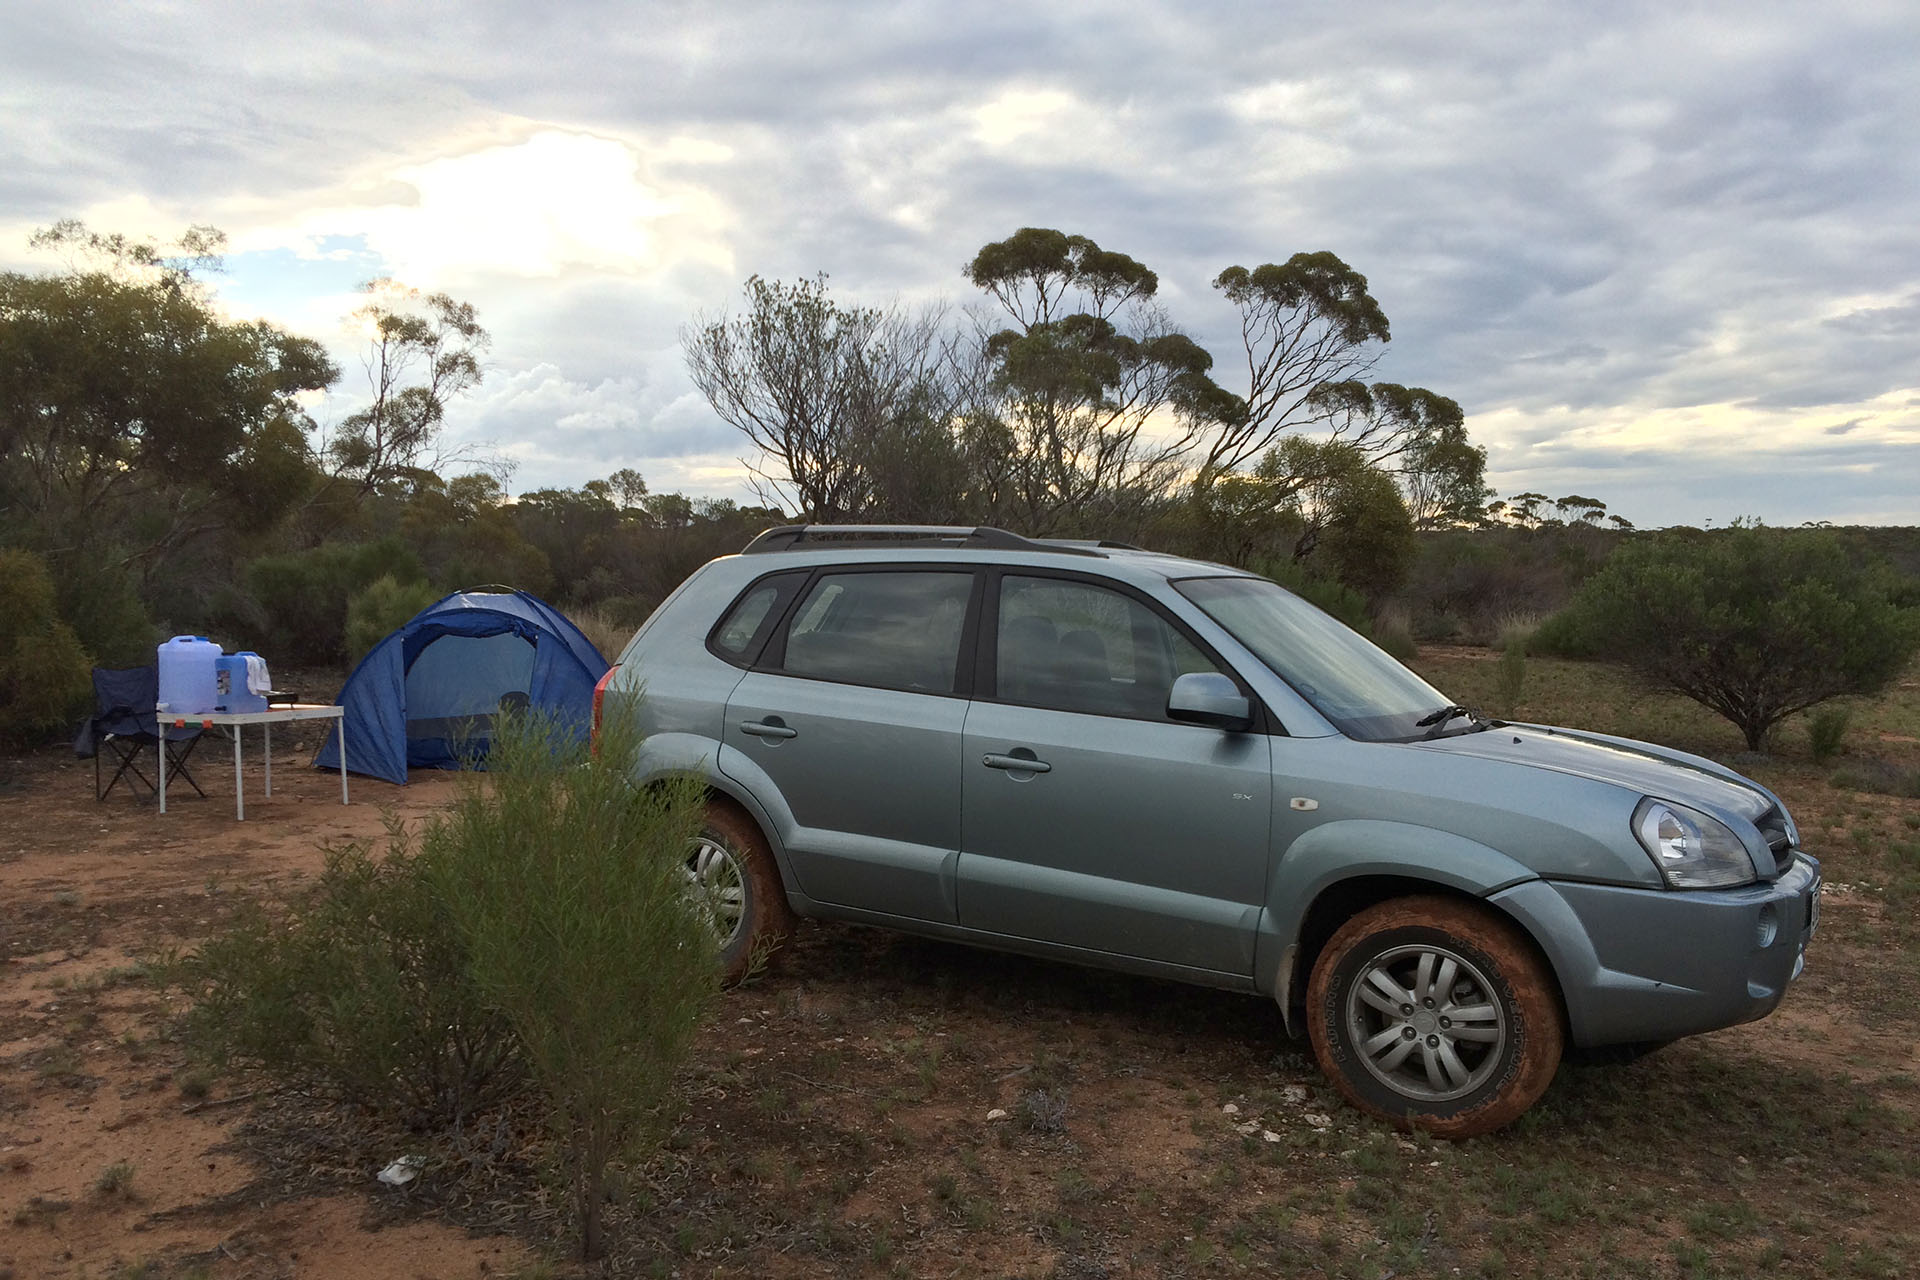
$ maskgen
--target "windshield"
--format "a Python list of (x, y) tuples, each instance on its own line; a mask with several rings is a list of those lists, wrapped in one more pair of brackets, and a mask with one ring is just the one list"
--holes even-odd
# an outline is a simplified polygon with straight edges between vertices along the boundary
[(1182, 579), (1172, 585), (1268, 665), (1345, 735), (1370, 741), (1423, 737), (1419, 720), (1451, 705), (1451, 701), (1380, 649), (1337, 620), (1266, 579), (1227, 577)]

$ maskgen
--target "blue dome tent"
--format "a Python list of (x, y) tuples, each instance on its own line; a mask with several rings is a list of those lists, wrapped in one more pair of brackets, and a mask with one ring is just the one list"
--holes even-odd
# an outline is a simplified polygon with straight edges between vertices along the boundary
[[(343, 706), (348, 771), (404, 784), (409, 767), (456, 768), (466, 761), (485, 758), (495, 715), (505, 706), (530, 707), (552, 715), (584, 737), (589, 730), (593, 689), (610, 665), (589, 640), (557, 610), (525, 592), (458, 592), (429, 606), (375, 646), (349, 676), (337, 702)], [(312, 762), (316, 768), (339, 768), (338, 737), (329, 735)]]

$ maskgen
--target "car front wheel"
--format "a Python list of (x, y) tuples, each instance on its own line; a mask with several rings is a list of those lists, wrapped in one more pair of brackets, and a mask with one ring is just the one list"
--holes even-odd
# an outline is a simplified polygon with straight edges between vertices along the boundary
[(769, 848), (763, 835), (751, 821), (727, 806), (709, 805), (701, 830), (689, 850), (686, 867), (690, 890), (718, 939), (724, 983), (732, 986), (768, 964), (791, 936), (794, 920)]
[(1511, 1123), (1544, 1093), (1557, 1071), (1565, 1039), (1564, 1020), (1554, 983), (1544, 963), (1516, 927), (1479, 904), (1443, 897), (1408, 897), (1381, 903), (1352, 917), (1332, 936), (1314, 965), (1308, 992), (1309, 1032), (1318, 1062), (1342, 1094), (1357, 1108), (1405, 1128), (1421, 1128), (1442, 1137), (1466, 1139)]

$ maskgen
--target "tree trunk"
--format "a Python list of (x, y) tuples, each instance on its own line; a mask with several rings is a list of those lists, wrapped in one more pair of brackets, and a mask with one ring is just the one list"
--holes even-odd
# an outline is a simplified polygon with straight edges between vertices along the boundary
[(605, 1252), (602, 1217), (604, 1198), (599, 1173), (583, 1171), (577, 1182), (580, 1201), (578, 1206), (582, 1233), (582, 1260), (590, 1262), (599, 1260)]

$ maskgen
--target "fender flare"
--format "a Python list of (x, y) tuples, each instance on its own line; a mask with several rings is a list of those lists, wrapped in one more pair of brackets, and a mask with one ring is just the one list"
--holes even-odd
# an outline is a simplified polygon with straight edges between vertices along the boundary
[(1369, 878), (1408, 882), (1410, 892), (1422, 884), (1482, 900), (1517, 884), (1537, 879), (1536, 873), (1500, 850), (1452, 833), (1408, 823), (1365, 818), (1326, 822), (1301, 836), (1281, 856), (1272, 872), (1256, 953), (1256, 987), (1274, 998), (1292, 1032), (1291, 992), (1300, 976), (1302, 931), (1317, 901), (1343, 883)]

